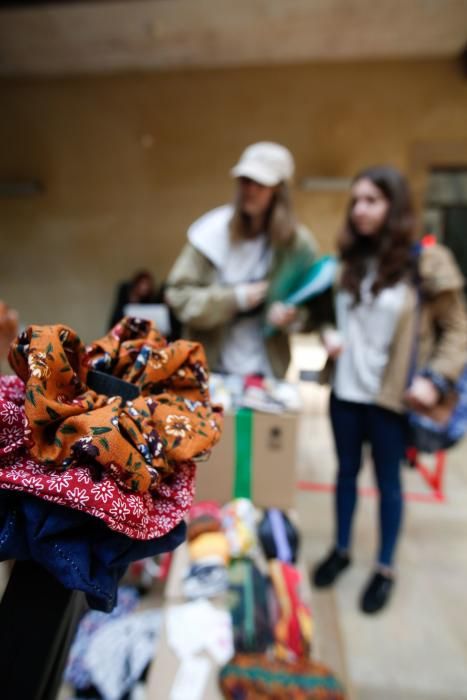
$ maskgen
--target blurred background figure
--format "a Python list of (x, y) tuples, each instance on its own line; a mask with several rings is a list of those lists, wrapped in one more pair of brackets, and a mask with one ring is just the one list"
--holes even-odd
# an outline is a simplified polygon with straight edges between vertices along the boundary
[(131, 304), (156, 304), (162, 302), (162, 296), (161, 291), (157, 286), (153, 276), (148, 270), (140, 270), (134, 274), (131, 279), (120, 284), (117, 290), (114, 306), (111, 315), (108, 326), (110, 330), (125, 314), (124, 310), (126, 305)]
[(10, 308), (4, 301), (0, 300), (0, 370), (9, 373), (6, 360), (8, 355), (10, 343), (11, 343), (18, 333), (18, 314), (16, 310)]
[(400, 470), (407, 443), (406, 409), (408, 401), (414, 407), (429, 409), (435, 406), (455, 384), (466, 362), (467, 323), (462, 295), (464, 280), (451, 252), (442, 245), (414, 246), (416, 229), (408, 183), (402, 174), (390, 166), (368, 168), (357, 175), (353, 182), (346, 220), (338, 245), (342, 266), (335, 300), (337, 327), (324, 330), (323, 339), (330, 358), (336, 362), (329, 408), (338, 462), (335, 538), (334, 548), (313, 572), (314, 585), (321, 588), (330, 586), (350, 564), (351, 531), (357, 496), (357, 477), (361, 466), (363, 442), (369, 441), (380, 496), (379, 545), (375, 568), (361, 597), (360, 606), (365, 613), (375, 613), (387, 604), (394, 584), (394, 554), (401, 526), (403, 505)]
[[(184, 336), (203, 342), (211, 369), (234, 374), (261, 374), (283, 378), (290, 360), (289, 333), (305, 325), (307, 314), (281, 302), (305, 274), (315, 258), (316, 246), (308, 230), (296, 221), (291, 201), (289, 183), (294, 171), (294, 160), (288, 149), (277, 143), (261, 142), (248, 146), (231, 172), (236, 182), (235, 204), (222, 206), (210, 211), (194, 222), (188, 230), (188, 240), (167, 279), (166, 300), (182, 323)], [(266, 338), (264, 330), (266, 322), (277, 331)]]

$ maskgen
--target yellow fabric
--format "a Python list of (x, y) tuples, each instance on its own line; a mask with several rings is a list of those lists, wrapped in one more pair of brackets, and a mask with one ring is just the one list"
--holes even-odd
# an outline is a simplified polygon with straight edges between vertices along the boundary
[(201, 534), (190, 542), (188, 547), (189, 551), (190, 560), (194, 562), (213, 557), (220, 558), (227, 565), (230, 557), (228, 543), (224, 533), (221, 532)]

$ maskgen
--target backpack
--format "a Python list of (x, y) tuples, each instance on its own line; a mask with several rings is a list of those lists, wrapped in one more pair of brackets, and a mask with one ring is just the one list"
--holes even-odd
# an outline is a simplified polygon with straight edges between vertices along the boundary
[[(408, 413), (409, 435), (408, 444), (421, 452), (432, 453), (450, 448), (459, 442), (467, 431), (467, 366), (466, 364), (459, 378), (451, 390), (442, 400), (439, 404), (423, 413), (410, 409)], [(416, 282), (417, 288), (417, 325), (412, 352), (412, 369), (410, 374), (412, 379), (415, 371), (415, 359), (417, 352), (418, 321), (420, 317), (421, 297), (419, 280), (417, 276)], [(431, 236), (425, 236), (420, 242), (414, 246), (414, 255), (417, 262), (424, 246), (434, 245), (435, 239)]]
[(444, 405), (436, 407), (432, 415), (427, 415), (411, 410), (408, 415), (409, 425), (409, 444), (421, 452), (432, 453), (450, 448), (459, 442), (467, 431), (467, 365), (466, 365), (450, 396)]

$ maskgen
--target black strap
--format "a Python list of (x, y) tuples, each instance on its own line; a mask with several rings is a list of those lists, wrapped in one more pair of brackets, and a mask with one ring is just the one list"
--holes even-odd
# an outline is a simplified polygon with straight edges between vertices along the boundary
[(413, 379), (417, 372), (417, 361), (419, 345), (422, 300), (421, 287), (421, 281), (419, 269), (419, 262), (422, 250), (422, 244), (418, 241), (412, 248), (413, 259), (415, 264), (413, 277), (416, 295), (415, 320), (414, 336), (413, 338), (409, 370), (407, 377), (407, 382), (406, 386), (409, 387)]

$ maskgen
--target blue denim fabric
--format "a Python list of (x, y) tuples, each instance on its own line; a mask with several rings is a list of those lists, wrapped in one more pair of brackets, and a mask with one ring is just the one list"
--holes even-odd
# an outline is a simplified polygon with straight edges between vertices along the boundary
[(101, 521), (83, 512), (71, 509), (30, 496), (0, 490), (0, 561), (8, 559), (27, 560), (32, 559), (41, 565), (60, 581), (65, 588), (83, 591), (91, 608), (109, 612), (115, 607), (118, 582), (131, 562), (175, 549), (185, 540), (186, 526), (183, 521), (165, 536), (147, 541), (134, 540), (111, 530)]
[(337, 522), (336, 545), (340, 550), (347, 550), (350, 544), (352, 523), (357, 497), (357, 478), (361, 465), (363, 444), (368, 441), (371, 447), (376, 479), (380, 495), (379, 516), (380, 544), (379, 542), (378, 563), (391, 566), (402, 520), (403, 503), (400, 474), (401, 463), (405, 455), (407, 424), (405, 417), (394, 412), (372, 405), (343, 401), (331, 394), (330, 413), (338, 460), (338, 470), (336, 494), (336, 518)]

